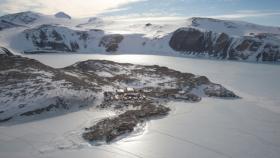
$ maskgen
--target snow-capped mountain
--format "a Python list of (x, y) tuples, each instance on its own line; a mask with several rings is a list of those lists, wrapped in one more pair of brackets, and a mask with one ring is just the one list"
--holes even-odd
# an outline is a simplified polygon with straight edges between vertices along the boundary
[(29, 12), (20, 12), (20, 13), (4, 15), (5, 16), (0, 17), (0, 31), (3, 30), (11, 28), (20, 27), (25, 27), (34, 23), (42, 16), (42, 14), (31, 12), (27, 11)]
[(71, 18), (72, 17), (67, 14), (63, 12), (59, 12), (54, 15), (56, 18), (60, 18), (71, 19)]
[[(205, 18), (192, 18), (187, 20), (169, 21), (152, 21), (114, 20), (97, 17), (86, 19), (68, 19), (65, 13), (59, 13), (54, 16), (49, 16), (31, 12), (24, 12), (22, 13), (7, 15), (0, 18), (14, 24), (22, 29), (6, 29), (6, 32), (0, 31), (0, 42), (5, 43), (5, 46), (17, 51), (25, 53), (69, 52), (72, 53), (135, 53), (153, 54), (164, 55), (174, 55), (221, 59), (255, 61), (271, 61), (275, 62), (280, 61), (280, 28), (257, 25), (245, 22), (224, 20)], [(31, 23), (26, 29), (20, 25)], [(57, 16), (62, 17), (64, 18), (57, 18)]]
[(0, 17), (0, 20), (2, 20), (12, 23), (19, 25), (25, 25), (33, 23), (37, 20), (42, 16), (42, 14), (28, 11), (26, 12), (20, 12), (20, 13), (4, 15), (5, 16)]
[(223, 32), (230, 35), (240, 36), (244, 36), (264, 33), (280, 35), (280, 28), (278, 27), (261, 26), (261, 25), (254, 24), (241, 21), (220, 20), (219, 19), (205, 18), (204, 18), (194, 17), (187, 20), (188, 25), (193, 27), (202, 29), (207, 31), (218, 32)]

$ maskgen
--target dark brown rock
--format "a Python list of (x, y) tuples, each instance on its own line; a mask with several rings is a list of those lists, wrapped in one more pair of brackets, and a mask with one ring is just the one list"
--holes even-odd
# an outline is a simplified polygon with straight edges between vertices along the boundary
[(210, 97), (215, 97), (230, 98), (238, 98), (238, 96), (231, 91), (228, 90), (220, 85), (216, 84), (212, 85), (211, 85), (204, 89), (205, 94)]
[(140, 110), (130, 110), (118, 116), (113, 118), (109, 118), (102, 120), (93, 126), (89, 128), (86, 128), (86, 130), (83, 136), (84, 139), (91, 142), (100, 141), (104, 141), (108, 143), (109, 143), (118, 137), (125, 134), (130, 133), (131, 133), (138, 124), (148, 119), (155, 117), (163, 116), (167, 115), (170, 110), (170, 109), (160, 105), (146, 104), (147, 105), (142, 105)]
[(122, 41), (125, 38), (122, 35), (118, 34), (114, 34), (112, 35), (107, 35), (102, 38), (99, 44), (99, 46), (102, 46), (106, 48), (106, 52), (116, 52), (118, 49), (119, 45)]
[(280, 49), (279, 51), (279, 46), (266, 43), (266, 38), (273, 38), (273, 35), (267, 34), (261, 34), (249, 36), (232, 37), (224, 33), (217, 33), (209, 31), (204, 32), (197, 29), (191, 28), (180, 28), (174, 32), (169, 42), (170, 47), (176, 51), (182, 52), (194, 55), (201, 55), (214, 57), (222, 59), (235, 60), (246, 60), (253, 54), (257, 52), (260, 48), (264, 47), (261, 54), (256, 55), (256, 61), (262, 60), (263, 61), (279, 61), (280, 59), (279, 55)]

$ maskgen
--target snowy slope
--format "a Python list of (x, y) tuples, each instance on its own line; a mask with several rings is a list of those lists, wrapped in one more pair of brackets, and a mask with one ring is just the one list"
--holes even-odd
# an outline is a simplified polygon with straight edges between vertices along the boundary
[(194, 17), (195, 18), (188, 19), (187, 24), (192, 27), (203, 29), (209, 31), (218, 32), (222, 32), (226, 33), (230, 35), (241, 36), (245, 36), (250, 35), (263, 33), (274, 34), (280, 35), (280, 28), (278, 27), (261, 26), (261, 25), (254, 24), (241, 21), (220, 20), (218, 19), (204, 18)]
[(3, 20), (16, 24), (21, 25), (25, 25), (33, 23), (37, 22), (35, 21), (41, 18), (42, 14), (28, 11), (26, 12), (20, 12), (20, 13), (4, 15), (5, 16), (0, 17), (1, 20)]
[[(156, 54), (178, 56), (185, 56), (234, 60), (257, 61), (271, 61), (276, 62), (280, 60), (280, 28), (263, 26), (243, 22), (202, 18), (192, 18), (188, 20), (162, 21), (140, 20), (123, 19), (115, 20), (104, 17), (92, 17), (88, 19), (72, 19), (66, 18), (66, 14), (59, 13), (54, 16), (45, 15), (31, 12), (25, 12), (16, 14), (7, 15), (0, 18), (16, 24), (18, 29), (11, 29), (15, 26), (0, 32), (0, 44), (22, 53), (45, 53), (49, 52), (96, 53)], [(55, 18), (59, 15), (65, 18)], [(197, 46), (196, 50), (190, 45)]]
[(0, 54), (1, 67), (0, 68), (0, 111), (0, 122), (4, 122), (21, 117), (20, 121), (39, 119), (62, 114), (64, 112), (75, 111), (85, 107), (90, 106), (96, 102), (98, 96), (97, 93), (99, 90), (97, 86), (85, 82), (74, 76), (71, 76), (43, 64), (35, 60), (12, 55), (4, 55)]

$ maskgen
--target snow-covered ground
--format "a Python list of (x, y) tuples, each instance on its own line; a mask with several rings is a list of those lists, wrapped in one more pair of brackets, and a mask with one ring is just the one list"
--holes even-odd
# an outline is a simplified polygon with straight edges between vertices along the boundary
[(190, 157), (195, 158), (207, 157), (224, 158), (248, 157), (255, 158), (279, 158), (280, 154), (280, 98), (279, 94), (280, 84), (280, 72), (279, 65), (267, 64), (259, 64), (223, 61), (193, 59), (146, 55), (117, 55), (113, 56), (97, 55), (55, 55), (28, 55), (29, 58), (34, 58), (44, 63), (54, 67), (62, 67), (67, 66), (81, 60), (94, 59), (106, 59), (121, 62), (152, 65), (150, 64), (157, 64), (178, 70), (206, 76), (212, 81), (221, 84), (237, 93), (243, 99), (231, 100), (226, 100), (207, 98), (198, 103), (182, 103), (176, 102), (168, 103), (172, 110), (169, 116), (162, 119), (149, 121), (145, 126), (145, 131), (141, 130), (133, 135), (116, 142), (109, 145), (95, 146), (91, 146), (81, 139), (80, 135), (83, 130), (83, 128), (105, 117), (115, 114), (107, 111), (102, 111), (92, 108), (69, 114), (48, 119), (10, 126), (0, 126), (0, 157), (11, 158), (19, 157), (24, 158), (48, 158), (65, 157), (70, 158), (74, 157), (127, 158), (139, 157), (148, 158)]

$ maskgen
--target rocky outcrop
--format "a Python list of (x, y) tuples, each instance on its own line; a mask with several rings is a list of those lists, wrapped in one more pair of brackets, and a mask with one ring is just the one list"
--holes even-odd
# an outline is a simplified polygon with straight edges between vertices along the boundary
[(265, 48), (258, 54), (257, 59), (259, 60), (261, 59), (263, 61), (279, 61), (280, 57), (280, 46), (278, 45), (267, 44), (263, 47)]
[(9, 50), (7, 48), (3, 47), (0, 46), (0, 55), (14, 56), (13, 55), (13, 53)]
[(181, 28), (174, 32), (171, 38), (169, 43), (170, 47), (176, 51), (183, 52), (187, 54), (191, 54), (197, 56), (207, 56), (220, 59), (239, 60), (246, 60), (249, 58), (254, 58), (255, 61), (280, 61), (279, 51), (280, 53), (279, 44), (275, 43), (276, 39), (272, 41), (270, 39), (272, 35), (267, 35), (261, 38), (259, 35), (248, 36), (238, 37), (232, 37), (224, 33), (204, 32), (197, 29), (191, 28)]
[(217, 97), (228, 98), (232, 98), (237, 97), (233, 92), (228, 90), (220, 85), (216, 84), (216, 85), (214, 84), (212, 85), (207, 87), (203, 90), (206, 95), (210, 97)]
[[(211, 33), (207, 34), (203, 34), (205, 33), (198, 31), (200, 30), (193, 29), (189, 29), (186, 31), (182, 29), (175, 31), (170, 41), (170, 46), (177, 51), (183, 51), (187, 50), (193, 52), (202, 52), (206, 51), (210, 47), (212, 47)], [(209, 38), (204, 38), (207, 37)]]
[[(101, 48), (105, 48), (105, 52), (116, 52), (120, 44), (125, 37), (119, 34), (105, 35), (102, 30), (93, 30), (85, 31), (73, 30), (62, 26), (54, 25), (42, 25), (36, 28), (25, 30), (21, 35), (35, 48), (32, 50), (27, 50), (23, 52), (28, 53), (35, 53), (56, 51), (59, 52), (73, 52), (90, 51), (94, 51), (97, 47)], [(92, 49), (88, 49), (89, 46)]]
[[(97, 94), (103, 92), (104, 87), (111, 89), (122, 89), (132, 86), (137, 90), (131, 93), (123, 94), (105, 93), (104, 101), (98, 106), (104, 108), (111, 108), (125, 110), (130, 106), (141, 108), (147, 116), (156, 114), (152, 114), (159, 109), (164, 109), (164, 107), (160, 107), (160, 102), (175, 101), (197, 102), (201, 100), (202, 96), (205, 95), (212, 97), (231, 98), (238, 98), (235, 94), (222, 86), (211, 82), (207, 77), (201, 76), (196, 76), (190, 73), (184, 73), (170, 69), (166, 67), (155, 66), (147, 66), (119, 63), (109, 61), (91, 60), (77, 63), (68, 67), (61, 69), (56, 69), (45, 65), (35, 60), (13, 55), (9, 50), (2, 48), (0, 50), (0, 110), (0, 122), (8, 121), (30, 116), (34, 119), (43, 117), (41, 115), (45, 116), (49, 113), (58, 114), (69, 111), (78, 110), (82, 107), (94, 104), (96, 98), (101, 96)], [(147, 109), (151, 111), (145, 111)]]
[(105, 47), (107, 53), (108, 52), (116, 52), (118, 50), (119, 46), (119, 45), (122, 41), (125, 38), (122, 35), (118, 34), (114, 34), (112, 35), (105, 35), (101, 40), (99, 44), (99, 46), (101, 46)]
[(54, 115), (58, 115), (71, 110), (77, 110), (81, 107), (91, 105), (95, 100), (96, 94), (100, 88), (93, 84), (88, 83), (74, 76), (68, 75), (61, 71), (42, 64), (35, 60), (13, 55), (7, 54), (0, 54), (0, 112), (1, 110), (0, 118), (1, 122), (12, 120), (16, 120), (22, 117), (32, 116), (33, 119), (39, 119), (43, 116), (47, 116), (47, 113), (51, 113)]
[[(33, 45), (40, 49), (38, 50), (45, 50), (43, 51), (50, 50), (62, 51), (71, 52), (75, 52), (79, 47), (79, 46), (76, 41), (70, 41), (66, 43), (67, 40), (65, 34), (62, 34), (56, 30), (60, 28), (53, 25), (42, 25), (35, 29), (26, 30), (23, 32), (25, 36), (26, 40), (28, 40), (32, 41)], [(73, 37), (74, 35), (78, 36), (78, 32), (73, 32)], [(64, 30), (69, 32), (70, 30), (66, 28), (63, 29), (66, 29)], [(27, 52), (26, 52), (24, 53), (29, 53)]]
[(125, 63), (118, 63), (110, 61), (96, 60), (87, 60), (89, 61), (80, 62), (63, 69), (66, 71), (75, 74), (79, 74), (80, 77), (91, 82), (98, 82), (99, 85), (110, 85), (114, 87), (125, 88), (130, 86), (128, 85), (134, 85), (134, 87), (144, 91), (148, 90), (147, 95), (158, 98), (166, 98), (169, 100), (177, 97), (174, 96), (180, 94), (187, 97), (187, 94), (191, 94), (198, 95), (193, 93), (193, 90), (200, 88), (204, 91), (207, 87), (209, 92), (210, 91), (214, 90), (220, 93), (225, 93), (234, 94), (232, 97), (238, 97), (232, 92), (226, 89), (223, 86), (212, 83), (207, 77), (203, 76), (196, 76), (190, 73), (184, 73), (164, 67), (158, 66), (156, 65), (152, 66), (148, 66), (136, 65)]
[[(154, 117), (163, 116), (167, 115), (170, 109), (164, 106), (167, 102), (172, 101), (199, 102), (203, 96), (222, 98), (239, 98), (232, 91), (228, 90), (222, 86), (211, 82), (206, 76), (198, 76), (188, 73), (184, 73), (170, 69), (166, 67), (161, 67), (156, 65), (150, 66), (135, 65), (124, 63), (118, 63), (110, 61), (87, 60), (89, 61), (80, 62), (63, 69), (69, 73), (78, 75), (83, 79), (89, 82), (95, 82), (99, 85), (112, 87), (117, 91), (105, 91), (104, 93), (103, 102), (97, 107), (104, 109), (113, 109), (124, 113), (116, 117), (102, 120), (98, 122), (90, 127), (85, 129), (83, 136), (85, 140), (96, 143), (96, 142), (103, 141), (110, 143), (120, 136), (133, 132), (136, 126)], [(127, 88), (132, 86), (135, 88)]]
[(99, 122), (93, 126), (85, 129), (87, 131), (83, 134), (83, 138), (88, 141), (93, 142), (104, 141), (108, 143), (112, 142), (113, 140), (122, 135), (127, 134), (133, 132), (135, 127), (139, 124), (144, 122), (145, 121), (154, 117), (158, 117), (167, 115), (170, 110), (170, 109), (161, 105), (153, 105), (147, 102), (146, 104), (141, 105), (140, 109), (138, 110), (129, 110), (118, 116), (113, 118), (108, 118), (103, 120)]

